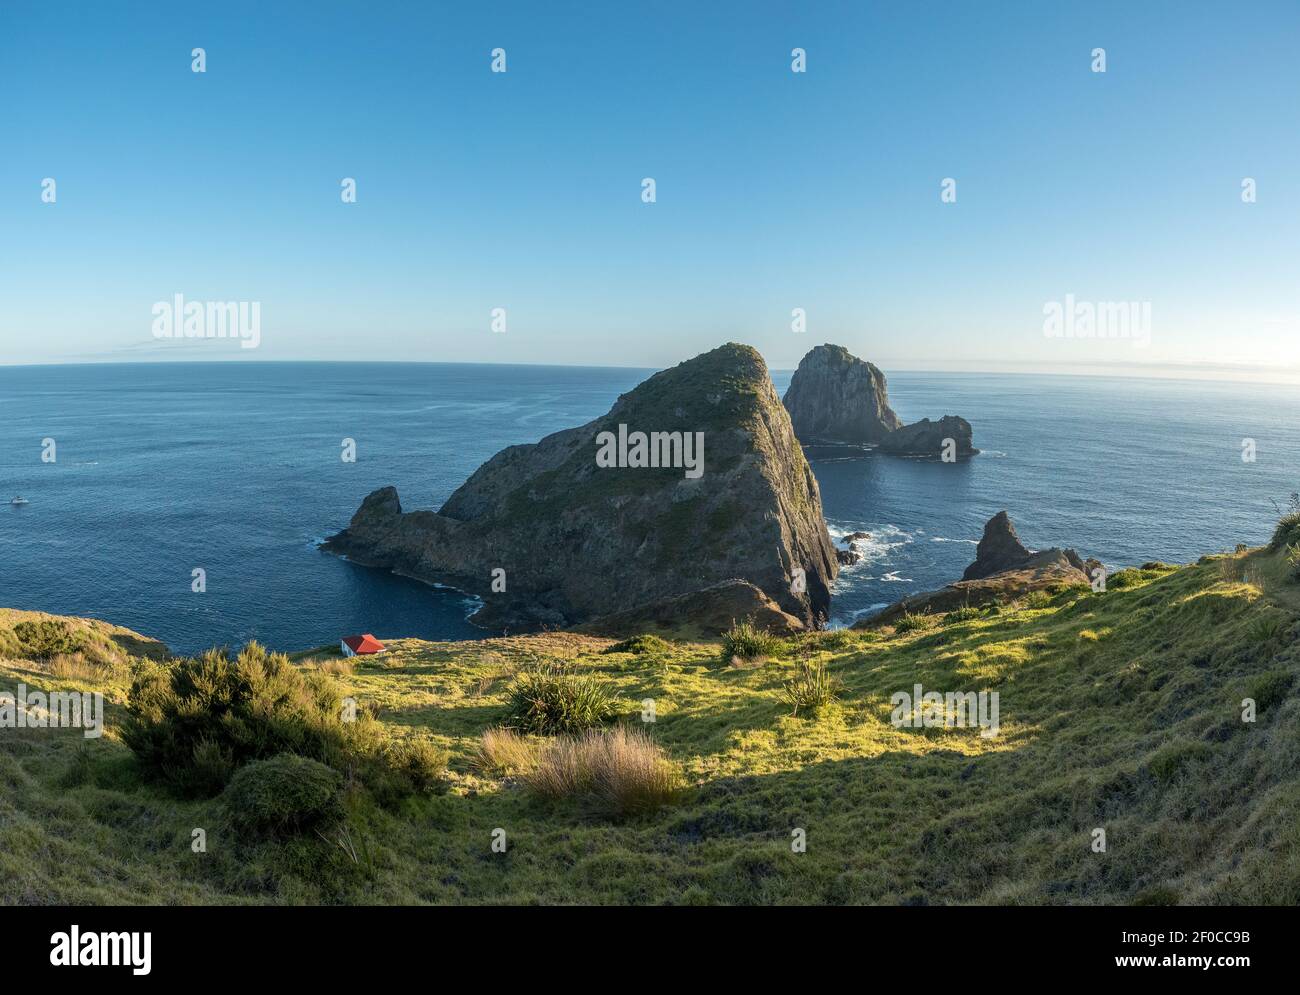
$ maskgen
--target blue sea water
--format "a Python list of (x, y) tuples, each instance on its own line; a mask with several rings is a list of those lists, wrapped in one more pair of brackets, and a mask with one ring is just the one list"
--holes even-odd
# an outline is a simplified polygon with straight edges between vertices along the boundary
[[(466, 621), (473, 600), (318, 552), (320, 540), (345, 526), (362, 497), (381, 484), (396, 484), (405, 508), (437, 508), (478, 465), (503, 448), (596, 418), (649, 370), (437, 364), (162, 363), (156, 364), (0, 368), (0, 606), (100, 617), (164, 640), (177, 653), (257, 638), (278, 649), (299, 649), (334, 642), (345, 633), (461, 639), (483, 634)], [(905, 421), (955, 412), (971, 420), (981, 455), (958, 464), (882, 457), (813, 460), (832, 536), (869, 530), (862, 562), (842, 572), (833, 603), (834, 623), (842, 624), (909, 593), (939, 586), (961, 575), (987, 518), (1005, 507), (1029, 546), (1069, 545), (1114, 567), (1155, 559), (1183, 561), (1242, 542), (1261, 543), (1276, 516), (1272, 505), (1300, 487), (1300, 401), (1295, 388), (1224, 383), (1044, 376), (894, 373), (888, 377), (892, 404)], [(207, 592), (191, 592), (192, 569), (206, 571)], [(356, 463), (340, 460), (344, 438), (356, 441)], [(57, 461), (41, 462), (45, 438), (56, 440)], [(1256, 440), (1256, 462), (1241, 460), (1246, 437)], [(783, 393), (791, 374), (777, 371), (773, 380)], [(31, 503), (9, 506), (18, 493)]]

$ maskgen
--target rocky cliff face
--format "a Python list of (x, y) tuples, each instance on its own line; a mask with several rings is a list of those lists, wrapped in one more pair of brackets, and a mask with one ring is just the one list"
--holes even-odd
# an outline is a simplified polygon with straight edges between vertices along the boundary
[(947, 439), (953, 440), (956, 457), (968, 457), (979, 452), (972, 446), (972, 428), (964, 418), (946, 414), (936, 423), (927, 418), (905, 426), (889, 406), (886, 380), (879, 368), (850, 354), (844, 347), (830, 344), (815, 347), (802, 359), (783, 400), (800, 441), (803, 445), (834, 444), (874, 444), (887, 454), (913, 456), (943, 456)]
[(889, 406), (885, 377), (877, 367), (850, 354), (845, 347), (827, 344), (816, 347), (803, 358), (791, 381), (783, 400), (798, 438), (802, 443), (833, 442), (859, 444), (876, 444), (903, 424)]
[[(426, 581), (445, 583), (481, 596), (486, 604), (474, 621), (493, 627), (570, 626), (739, 580), (753, 584), (781, 610), (807, 622), (829, 614), (830, 586), (839, 567), (822, 516), (819, 490), (759, 354), (749, 346), (729, 344), (657, 374), (619, 398), (609, 413), (586, 425), (556, 433), (535, 444), (508, 447), (484, 463), (438, 511), (403, 511), (395, 489), (387, 486), (367, 496), (345, 531), (326, 541), (323, 549)], [(637, 433), (663, 433), (640, 440)]]

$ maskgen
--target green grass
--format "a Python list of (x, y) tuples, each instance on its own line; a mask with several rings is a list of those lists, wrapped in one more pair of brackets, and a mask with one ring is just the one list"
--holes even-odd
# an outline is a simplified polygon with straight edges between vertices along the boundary
[[(221, 798), (178, 800), (145, 779), (120, 737), (130, 673), (54, 675), (49, 662), (11, 655), (13, 613), (0, 613), (0, 688), (104, 690), (110, 700), (105, 737), (86, 741), (76, 730), (0, 730), (0, 903), (566, 903), (1295, 904), (1300, 902), (1300, 698), (1292, 689), (1300, 661), (1290, 636), (1300, 600), (1280, 550), (1237, 555), (1242, 569), (1226, 576), (1217, 557), (1189, 567), (1125, 570), (1106, 592), (1070, 591), (1045, 602), (892, 634), (826, 633), (775, 643), (760, 666), (721, 666), (721, 643), (673, 641), (642, 655), (599, 638), (561, 632), (455, 644), (386, 638), (390, 653), (329, 677), (396, 741), (409, 739), (448, 759), (441, 789), (380, 805), (363, 793), (344, 793), (340, 830), (264, 840), (230, 827)], [(485, 763), (483, 733), (502, 724), (516, 676), (540, 660), (601, 684), (620, 726), (645, 729), (681, 783), (671, 803), (616, 816), (582, 797), (531, 790), (532, 762), (551, 739), (532, 736)], [(940, 692), (998, 691), (1001, 732), (991, 739), (970, 728), (895, 728), (889, 696), (917, 684)], [(786, 689), (804, 662), (818, 664), (839, 681), (838, 700), (815, 716), (792, 715)], [(793, 828), (807, 831), (807, 852), (790, 851)], [(1240, 720), (1245, 697), (1258, 700), (1256, 722)], [(1090, 849), (1096, 827), (1107, 830), (1106, 853)], [(506, 853), (491, 850), (496, 829), (505, 831)], [(190, 845), (197, 828), (207, 831), (204, 853)], [(316, 670), (312, 657), (295, 657), (295, 666)], [(654, 723), (641, 721), (651, 699)]]

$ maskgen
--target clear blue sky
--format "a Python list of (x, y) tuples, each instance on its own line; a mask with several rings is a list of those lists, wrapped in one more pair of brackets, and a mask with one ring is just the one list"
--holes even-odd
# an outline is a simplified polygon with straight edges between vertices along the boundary
[[(666, 366), (731, 338), (757, 345), (774, 367), (790, 368), (812, 344), (838, 341), (887, 368), (1079, 368), (1091, 364), (1300, 364), (1300, 3), (1128, 3), (833, 3), (229, 3), (2, 3), (0, 11), (0, 363), (176, 358), (428, 360)], [(189, 299), (261, 301), (262, 348), (242, 352), (230, 344), (158, 342), (150, 335), (151, 305), (181, 292)], [(1042, 305), (1070, 293), (1083, 300), (1152, 302), (1151, 346), (1045, 339)], [(490, 309), (508, 308), (507, 334), (489, 331)], [(358, 203), (340, 203), (341, 178), (357, 179)], [(808, 334), (790, 332), (791, 308), (807, 309)], [(492, 48), (507, 49), (508, 73), (489, 72)], [(807, 49), (808, 73), (790, 72), (791, 48)], [(1258, 203), (1241, 203), (1242, 177), (1258, 181)], [(942, 178), (957, 179), (957, 203), (940, 203)], [(656, 178), (658, 203), (641, 203), (640, 181)], [(190, 72), (192, 47), (206, 48), (207, 73)], [(40, 202), (42, 178), (57, 179), (57, 203)], [(1107, 73), (1090, 71), (1092, 48), (1106, 48)]]

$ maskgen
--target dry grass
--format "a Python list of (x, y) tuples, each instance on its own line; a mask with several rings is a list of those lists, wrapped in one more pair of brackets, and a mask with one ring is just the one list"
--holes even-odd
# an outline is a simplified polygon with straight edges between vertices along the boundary
[(112, 677), (119, 665), (116, 661), (108, 659), (90, 659), (83, 652), (60, 653), (45, 661), (45, 666), (51, 675), (60, 679), (87, 682), (101, 681)]
[(536, 768), (541, 745), (538, 740), (524, 736), (512, 730), (501, 728), (492, 728), (485, 731), (480, 739), (478, 755), (475, 759), (475, 766), (486, 772), (505, 774), (527, 774)]
[(555, 739), (542, 749), (536, 767), (528, 776), (529, 787), (540, 796), (555, 799), (584, 795), (593, 797), (606, 809), (621, 816), (649, 812), (672, 802), (681, 790), (682, 780), (678, 770), (644, 731), (621, 727), (605, 730), (591, 731), (580, 737)]

